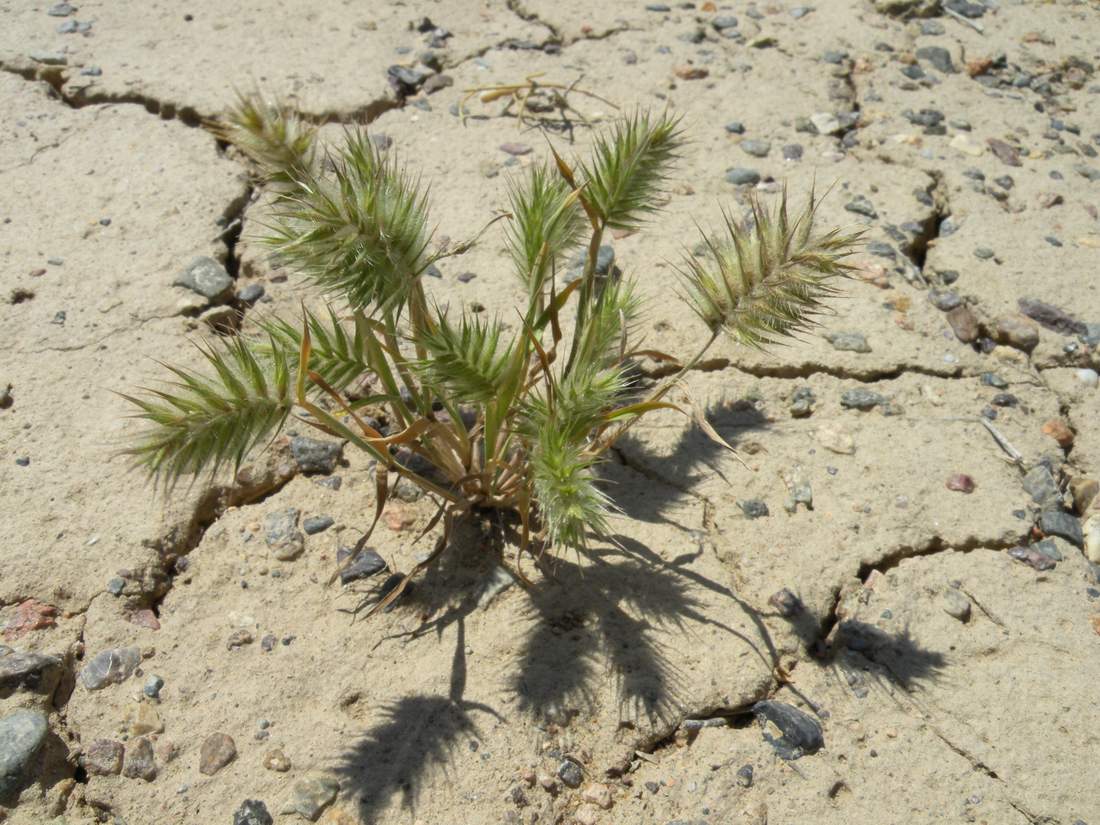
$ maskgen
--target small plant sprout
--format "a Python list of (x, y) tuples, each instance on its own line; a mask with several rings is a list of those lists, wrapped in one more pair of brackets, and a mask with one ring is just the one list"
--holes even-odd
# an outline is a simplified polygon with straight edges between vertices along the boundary
[[(709, 331), (699, 352), (679, 363), (678, 372), (644, 392), (632, 383), (631, 361), (641, 355), (634, 330), (643, 302), (630, 279), (596, 269), (603, 234), (614, 229), (638, 230), (658, 209), (665, 182), (685, 143), (677, 117), (634, 113), (596, 138), (590, 157), (570, 165), (553, 150), (553, 164), (535, 165), (512, 187), (504, 231), (512, 266), (527, 295), (511, 323), (444, 309), (425, 290), (424, 273), (439, 259), (464, 252), (474, 241), (442, 249), (432, 243), (426, 192), (420, 181), (357, 130), (348, 130), (339, 149), (321, 152), (314, 131), (289, 109), (257, 97), (243, 98), (220, 131), (255, 162), (275, 202), (265, 239), (284, 262), (327, 291), (331, 304), (320, 313), (304, 310), (302, 319), (265, 318), (253, 333), (202, 346), (207, 370), (172, 368), (166, 384), (125, 396), (144, 425), (125, 450), (137, 464), (163, 483), (234, 467), (273, 437), (290, 416), (363, 450), (377, 462), (374, 526), (383, 510), (393, 477), (405, 478), (428, 493), (439, 507), (428, 529), (442, 525), (433, 550), (370, 610), (382, 609), (446, 550), (457, 522), (477, 511), (495, 510), (513, 516), (518, 538), (513, 571), (521, 578), (520, 557), (557, 548), (584, 548), (590, 536), (606, 535), (614, 507), (598, 478), (598, 465), (608, 449), (641, 415), (674, 405), (663, 399), (723, 333), (745, 346), (762, 347), (808, 330), (843, 276), (858, 236), (815, 230), (815, 198), (792, 216), (785, 195), (771, 211), (753, 200), (751, 224), (742, 228), (727, 211), (720, 235), (706, 238), (705, 256), (686, 256), (680, 270), (683, 296)], [(580, 278), (562, 280), (563, 262), (580, 247), (588, 250)]]

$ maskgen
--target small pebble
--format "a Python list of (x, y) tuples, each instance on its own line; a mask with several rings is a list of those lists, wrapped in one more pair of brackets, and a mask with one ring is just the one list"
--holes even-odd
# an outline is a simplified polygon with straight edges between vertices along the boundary
[(736, 776), (736, 780), (738, 785), (744, 788), (749, 788), (752, 786), (754, 777), (754, 769), (752, 764), (747, 764), (738, 769)]
[(975, 488), (975, 482), (969, 475), (958, 473), (950, 476), (947, 480), (946, 485), (947, 489), (968, 494), (972, 493)]
[(234, 814), (233, 825), (273, 825), (273, 819), (268, 809), (263, 801), (257, 800), (245, 799)]
[(1053, 569), (1057, 563), (1044, 554), (1037, 551), (1029, 547), (1017, 546), (1008, 551), (1009, 556), (1030, 566), (1034, 569), (1041, 572)]
[(564, 759), (559, 765), (557, 771), (558, 776), (564, 784), (571, 788), (579, 787), (584, 778), (584, 772), (580, 765), (570, 759)]
[(827, 333), (825, 337), (836, 351), (848, 351), (858, 353), (870, 353), (872, 350), (863, 334), (855, 332), (835, 332), (831, 333)]
[(771, 147), (771, 142), (767, 140), (757, 139), (746, 139), (741, 142), (740, 147), (744, 152), (752, 156), (761, 158), (765, 157), (770, 153)]
[(336, 521), (330, 516), (324, 515), (322, 516), (311, 516), (303, 520), (302, 525), (303, 531), (308, 535), (314, 535), (323, 532), (333, 525)]
[(764, 501), (757, 499), (737, 501), (738, 505), (748, 519), (753, 520), (768, 516), (769, 512), (767, 505)]
[(202, 774), (212, 776), (236, 759), (237, 751), (234, 740), (226, 734), (218, 732), (210, 735), (203, 742), (200, 750), (199, 769)]
[(146, 680), (143, 686), (143, 694), (147, 697), (153, 699), (158, 699), (160, 692), (164, 685), (164, 679), (157, 675), (151, 674)]
[(971, 602), (965, 595), (955, 588), (948, 588), (944, 595), (943, 604), (943, 608), (946, 613), (961, 622), (965, 623), (969, 620), (971, 613)]
[(725, 178), (727, 182), (736, 185), (754, 185), (760, 182), (761, 176), (757, 171), (746, 168), (732, 168), (727, 170)]

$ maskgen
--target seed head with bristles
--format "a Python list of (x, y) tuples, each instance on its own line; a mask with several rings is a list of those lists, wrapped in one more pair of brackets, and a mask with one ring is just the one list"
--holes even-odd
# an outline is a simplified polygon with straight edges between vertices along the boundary
[(771, 213), (754, 197), (752, 201), (753, 226), (742, 229), (728, 211), (724, 213), (726, 234), (717, 240), (704, 237), (710, 253), (702, 260), (687, 256), (680, 272), (686, 287), (685, 297), (696, 313), (715, 332), (724, 331), (736, 342), (759, 348), (813, 328), (816, 317), (824, 310), (823, 301), (836, 293), (835, 280), (849, 275), (854, 267), (844, 262), (859, 241), (860, 233), (844, 234), (837, 229), (821, 234), (813, 232), (817, 202), (812, 191), (803, 211), (791, 221), (785, 189), (779, 206)]

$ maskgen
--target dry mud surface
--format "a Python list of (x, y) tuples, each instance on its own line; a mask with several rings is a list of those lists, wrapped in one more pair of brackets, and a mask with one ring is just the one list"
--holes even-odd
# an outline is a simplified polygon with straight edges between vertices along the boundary
[[(1081, 549), (1100, 472), (1100, 220), (1100, 9), (1087, 2), (820, 0), (815, 5), (544, 0), (343, 3), (73, 2), (73, 8), (0, 1), (0, 324), (0, 489), (4, 543), (0, 563), (0, 821), (8, 823), (471, 823), (1063, 823), (1100, 823), (1100, 583), (1100, 533)], [(741, 464), (672, 413), (651, 416), (617, 447), (605, 475), (623, 516), (588, 558), (563, 557), (521, 589), (495, 570), (482, 524), (465, 525), (450, 559), (392, 612), (352, 625), (353, 591), (329, 584), (339, 547), (353, 544), (374, 511), (371, 467), (348, 449), (335, 467), (313, 467), (283, 438), (231, 485), (158, 494), (112, 453), (133, 427), (117, 394), (158, 375), (157, 359), (194, 365), (200, 357), (186, 341), (239, 312), (293, 311), (321, 301), (247, 240), (265, 212), (246, 165), (203, 126), (252, 83), (284, 94), (335, 139), (342, 124), (368, 124), (432, 183), (433, 219), (450, 238), (468, 237), (507, 203), (505, 182), (545, 151), (543, 133), (520, 125), (502, 100), (456, 109), (469, 87), (518, 82), (529, 75), (593, 90), (623, 109), (672, 107), (692, 135), (662, 215), (648, 231), (613, 240), (617, 262), (651, 299), (646, 336), (664, 351), (688, 352), (705, 333), (672, 294), (673, 262), (726, 207), (740, 216), (754, 187), (770, 202), (785, 180), (796, 196), (831, 185), (821, 220), (868, 231), (860, 267), (819, 336), (767, 354), (724, 346), (686, 382), (718, 431), (740, 449)], [(431, 284), (439, 300), (508, 315), (519, 290), (506, 273), (499, 234), (492, 234)], [(413, 565), (432, 507), (409, 494), (391, 502), (372, 546), (398, 570)], [(172, 280), (198, 255), (218, 259), (236, 281), (233, 310), (211, 308)], [(273, 518), (290, 511), (303, 551), (290, 561), (267, 541)], [(426, 59), (451, 83), (424, 72), (399, 96), (386, 70)], [(547, 132), (562, 152), (583, 151), (593, 133), (572, 113), (573, 132)], [(568, 101), (593, 121), (615, 114), (609, 104), (573, 92)], [(802, 749), (778, 730), (796, 708)], [(320, 515), (332, 526), (305, 536), (306, 520)]]

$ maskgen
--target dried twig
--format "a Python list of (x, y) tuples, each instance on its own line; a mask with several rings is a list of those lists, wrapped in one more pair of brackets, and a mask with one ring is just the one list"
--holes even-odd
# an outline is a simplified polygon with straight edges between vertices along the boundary
[(944, 6), (943, 11), (950, 16), (959, 22), (971, 28), (979, 33), (984, 35), (984, 28), (979, 24)]
[(978, 419), (991, 435), (1004, 452), (1010, 457), (1013, 463), (1022, 468), (1024, 461), (1023, 455), (991, 424), (985, 418)]

